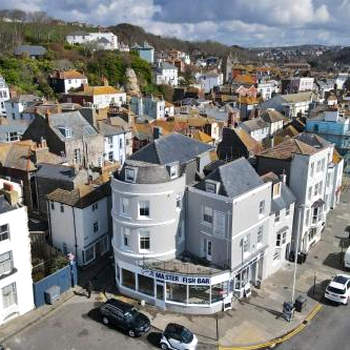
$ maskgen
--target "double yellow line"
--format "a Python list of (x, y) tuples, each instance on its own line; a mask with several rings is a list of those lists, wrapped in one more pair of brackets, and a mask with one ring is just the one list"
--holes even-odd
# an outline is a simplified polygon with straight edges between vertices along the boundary
[(230, 347), (220, 346), (219, 344), (219, 350), (253, 350), (269, 348), (282, 343), (290, 339), (302, 331), (307, 325), (307, 323), (311, 321), (322, 308), (322, 304), (318, 304), (314, 306), (314, 307), (301, 324), (295, 328), (290, 332), (280, 337), (275, 338), (267, 342), (259, 344), (254, 345), (240, 346), (234, 346)]

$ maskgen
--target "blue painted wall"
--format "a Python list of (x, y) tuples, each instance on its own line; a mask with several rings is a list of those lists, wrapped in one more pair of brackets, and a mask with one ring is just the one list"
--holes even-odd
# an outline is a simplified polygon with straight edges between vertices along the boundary
[(56, 285), (60, 287), (61, 294), (77, 284), (77, 268), (75, 263), (72, 265), (68, 265), (52, 274), (37, 282), (33, 283), (34, 299), (35, 306), (39, 307), (45, 304), (45, 291), (49, 288)]

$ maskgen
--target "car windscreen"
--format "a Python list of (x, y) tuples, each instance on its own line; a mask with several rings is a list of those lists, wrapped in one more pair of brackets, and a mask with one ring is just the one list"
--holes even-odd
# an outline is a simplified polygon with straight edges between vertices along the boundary
[(124, 318), (128, 320), (129, 321), (134, 319), (135, 317), (136, 315), (137, 317), (138, 312), (137, 310), (133, 308), (134, 309), (132, 309), (124, 314)]
[(337, 294), (345, 294), (345, 289), (343, 289), (335, 288), (330, 286), (326, 289), (330, 292)]
[(183, 329), (181, 332), (181, 336), (183, 340), (183, 342), (187, 344), (192, 342), (193, 338), (193, 335), (188, 329), (184, 328)]

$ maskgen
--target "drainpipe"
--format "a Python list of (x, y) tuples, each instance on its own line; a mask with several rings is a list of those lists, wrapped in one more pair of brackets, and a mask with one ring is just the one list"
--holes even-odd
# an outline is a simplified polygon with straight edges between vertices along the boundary
[(73, 206), (72, 208), (73, 222), (74, 230), (75, 246), (75, 252), (76, 260), (78, 260), (78, 251), (77, 246), (78, 248), (77, 239), (76, 224), (75, 211)]

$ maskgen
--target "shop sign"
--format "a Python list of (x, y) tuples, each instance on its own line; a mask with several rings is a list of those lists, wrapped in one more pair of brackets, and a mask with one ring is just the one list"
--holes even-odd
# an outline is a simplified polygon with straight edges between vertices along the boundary
[(203, 285), (210, 285), (210, 278), (206, 277), (190, 276), (186, 276), (168, 273), (158, 271), (146, 270), (141, 270), (142, 274), (150, 276), (162, 281), (178, 283), (186, 284)]

